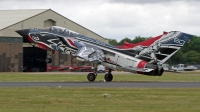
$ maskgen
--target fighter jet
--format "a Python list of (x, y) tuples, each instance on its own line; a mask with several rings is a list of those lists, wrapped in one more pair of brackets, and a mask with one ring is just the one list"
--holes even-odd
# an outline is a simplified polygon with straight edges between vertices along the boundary
[[(98, 40), (81, 34), (65, 28), (57, 26), (53, 26), (42, 29), (26, 29), (15, 31), (19, 34), (24, 38), (38, 46), (40, 48), (48, 50), (56, 50), (65, 54), (69, 54), (76, 57), (78, 60), (91, 62), (94, 66), (94, 72), (92, 72), (87, 75), (87, 79), (92, 82), (96, 79), (97, 75), (97, 65), (103, 65), (109, 67), (108, 73), (105, 74), (105, 80), (109, 82), (113, 80), (112, 70), (119, 69), (125, 71), (142, 74), (152, 76), (161, 76), (164, 71), (162, 64), (164, 63), (173, 55), (184, 45), (189, 42), (193, 35), (192, 35), (178, 31), (163, 32), (163, 34), (136, 44), (126, 43), (122, 46), (115, 46)], [(51, 56), (51, 52), (46, 60), (47, 64), (52, 62)]]

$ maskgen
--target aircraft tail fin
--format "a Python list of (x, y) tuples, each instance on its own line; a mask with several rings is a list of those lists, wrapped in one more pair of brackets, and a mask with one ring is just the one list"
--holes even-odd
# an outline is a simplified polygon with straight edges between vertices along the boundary
[(173, 32), (169, 32), (163, 35), (157, 40), (147, 48), (145, 48), (141, 51), (137, 57), (140, 59), (145, 60), (148, 62), (154, 62), (161, 63), (161, 64), (165, 62), (173, 55), (183, 46), (190, 41), (190, 39), (194, 36), (189, 34), (177, 31), (171, 31)]

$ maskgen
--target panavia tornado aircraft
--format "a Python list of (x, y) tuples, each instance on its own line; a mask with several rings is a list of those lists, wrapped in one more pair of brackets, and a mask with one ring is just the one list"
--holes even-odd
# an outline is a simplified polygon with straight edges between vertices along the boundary
[[(88, 61), (94, 64), (94, 72), (88, 74), (87, 79), (92, 82), (96, 79), (97, 73), (96, 69), (99, 64), (101, 64), (109, 68), (108, 74), (107, 72), (104, 77), (107, 82), (112, 81), (113, 77), (112, 73), (111, 73), (113, 69), (120, 69), (125, 71), (137, 73), (152, 76), (161, 76), (164, 71), (162, 65), (165, 62), (181, 48), (185, 44), (189, 42), (193, 35), (187, 34), (179, 31), (163, 32), (163, 34), (136, 44), (133, 44), (125, 42), (124, 46), (114, 46), (100, 41), (83, 35), (62, 27), (56, 26), (52, 26), (47, 28), (41, 29), (27, 29), (15, 31), (19, 34), (24, 38), (28, 39), (32, 43), (37, 44), (37, 47), (44, 49), (56, 50), (65, 54), (69, 54), (76, 57), (80, 60), (84, 61)], [(50, 58), (51, 54), (48, 55), (50, 56), (46, 59), (47, 63), (51, 63), (52, 59)]]

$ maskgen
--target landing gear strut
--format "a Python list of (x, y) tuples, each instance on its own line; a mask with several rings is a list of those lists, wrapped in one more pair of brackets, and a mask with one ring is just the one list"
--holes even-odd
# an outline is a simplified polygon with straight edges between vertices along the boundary
[[(91, 82), (92, 82), (96, 79), (97, 75), (97, 64), (94, 64), (95, 68), (94, 66), (94, 72), (93, 73), (89, 73), (87, 76), (87, 79)], [(112, 69), (109, 69), (108, 73), (105, 74), (104, 78), (107, 82), (111, 82), (113, 80), (113, 76), (111, 72), (112, 72)]]
[(94, 72), (93, 73), (89, 73), (87, 76), (87, 79), (91, 82), (92, 82), (96, 79), (97, 75), (97, 67), (99, 63), (94, 63)]
[(112, 81), (113, 77), (112, 73), (111, 75), (112, 69), (109, 69), (108, 73), (105, 74), (104, 79), (108, 82)]

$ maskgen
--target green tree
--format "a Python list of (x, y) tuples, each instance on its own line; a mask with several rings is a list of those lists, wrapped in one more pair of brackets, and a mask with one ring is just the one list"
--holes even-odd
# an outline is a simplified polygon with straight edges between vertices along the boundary
[(118, 43), (116, 39), (109, 39), (109, 44), (114, 45), (118, 45)]
[(199, 60), (200, 58), (200, 53), (196, 51), (189, 51), (183, 54), (185, 55), (182, 56), (184, 63), (189, 64), (196, 64), (200, 62)]
[(124, 43), (125, 41), (131, 43), (132, 42), (131, 39), (130, 39), (126, 37), (127, 38), (122, 39), (118, 44), (119, 45), (124, 45)]
[(187, 43), (181, 48), (183, 52), (187, 52), (192, 50), (195, 51), (196, 51), (200, 53), (200, 37), (195, 36), (189, 41), (191, 42)]
[(147, 39), (148, 38), (137, 36), (132, 40), (132, 43), (138, 43), (143, 41)]
[(167, 63), (174, 64), (183, 63), (183, 54), (182, 50), (178, 50), (180, 51), (176, 52), (176, 54), (171, 57), (167, 62)]

